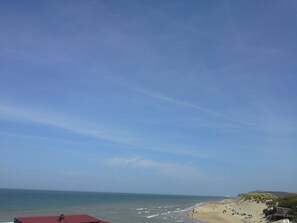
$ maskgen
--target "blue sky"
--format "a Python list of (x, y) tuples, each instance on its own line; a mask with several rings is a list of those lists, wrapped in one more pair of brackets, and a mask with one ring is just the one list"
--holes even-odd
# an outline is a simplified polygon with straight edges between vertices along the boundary
[(297, 5), (296, 1), (147, 1), (0, 1), (0, 188), (20, 188), (151, 193), (214, 195), (231, 195), (255, 189), (297, 191), (296, 163), (297, 151), (297, 43)]

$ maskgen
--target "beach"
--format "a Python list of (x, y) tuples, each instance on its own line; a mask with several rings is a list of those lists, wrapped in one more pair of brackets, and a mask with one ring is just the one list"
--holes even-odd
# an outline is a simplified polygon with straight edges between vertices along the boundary
[(212, 202), (193, 209), (188, 214), (188, 216), (200, 221), (207, 223), (226, 223), (224, 222), (233, 223), (262, 223), (266, 222), (265, 215), (264, 217), (263, 210), (268, 206), (264, 203), (258, 203), (254, 201), (245, 201), (242, 199), (231, 199), (229, 200), (225, 200), (218, 202)]

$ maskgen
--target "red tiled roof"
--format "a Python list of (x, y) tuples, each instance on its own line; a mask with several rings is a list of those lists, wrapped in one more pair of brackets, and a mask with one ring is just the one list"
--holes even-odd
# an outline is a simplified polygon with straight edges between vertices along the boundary
[(59, 221), (60, 216), (52, 216), (34, 217), (25, 217), (15, 218), (18, 222), (23, 223), (108, 223), (108, 222), (97, 219), (88, 215), (66, 215), (65, 214), (64, 219), (65, 220)]

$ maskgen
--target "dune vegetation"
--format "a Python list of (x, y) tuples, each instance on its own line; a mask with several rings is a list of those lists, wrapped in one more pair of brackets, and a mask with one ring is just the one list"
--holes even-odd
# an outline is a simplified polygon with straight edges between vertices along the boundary
[[(258, 203), (264, 203), (269, 207), (274, 207), (287, 208), (291, 209), (290, 214), (293, 215), (293, 222), (297, 222), (297, 194), (293, 195), (292, 194), (285, 196), (277, 196), (273, 194), (269, 193), (248, 193), (244, 194), (240, 194), (241, 198), (245, 201), (254, 201)], [(276, 209), (275, 208), (271, 209), (269, 208), (264, 210), (264, 212), (266, 216), (274, 213)]]

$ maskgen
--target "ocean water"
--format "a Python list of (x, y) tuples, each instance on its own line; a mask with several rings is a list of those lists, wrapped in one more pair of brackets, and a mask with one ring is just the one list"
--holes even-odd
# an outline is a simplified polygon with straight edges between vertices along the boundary
[(222, 200), (224, 197), (189, 196), (163, 195), (136, 194), (116, 193), (82, 192), (49, 191), (30, 190), (0, 189), (0, 222), (9, 222), (13, 221), (15, 217), (38, 216), (44, 216), (66, 214), (88, 214), (97, 218), (114, 223), (168, 223), (179, 222), (190, 223), (198, 222), (187, 217), (186, 212), (195, 206), (201, 205), (206, 202)]

